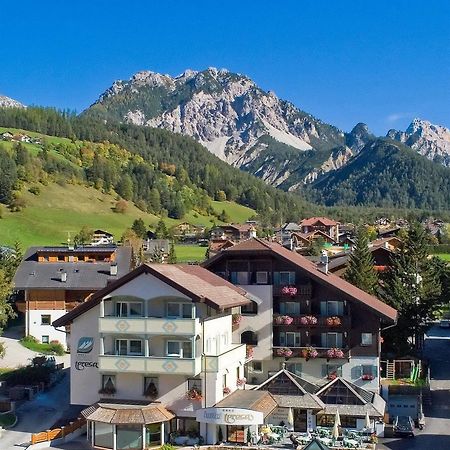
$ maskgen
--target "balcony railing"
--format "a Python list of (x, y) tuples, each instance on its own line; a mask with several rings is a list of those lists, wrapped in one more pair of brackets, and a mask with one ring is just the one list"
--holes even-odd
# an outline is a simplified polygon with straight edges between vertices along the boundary
[(276, 326), (299, 326), (307, 328), (332, 328), (336, 329), (343, 328), (347, 328), (351, 327), (351, 316), (317, 316), (312, 314), (306, 315), (297, 315), (281, 314), (273, 317), (273, 324)]
[(174, 336), (178, 335), (191, 336), (201, 334), (201, 327), (199, 319), (190, 319), (178, 318), (174, 319), (168, 318), (144, 317), (123, 317), (108, 316), (99, 318), (99, 333), (132, 334), (169, 335)]
[[(294, 358), (304, 358), (308, 360), (318, 358), (325, 358), (330, 360), (337, 359), (350, 359), (350, 350), (347, 348), (338, 348), (338, 349), (331, 347), (303, 347), (281, 346), (273, 346), (273, 356), (277, 357)], [(342, 356), (338, 353), (342, 351)]]
[(100, 355), (98, 360), (99, 366), (99, 370), (103, 372), (119, 372), (140, 373), (163, 374), (173, 374), (194, 376), (201, 372), (201, 357), (193, 358), (160, 357), (130, 356)]

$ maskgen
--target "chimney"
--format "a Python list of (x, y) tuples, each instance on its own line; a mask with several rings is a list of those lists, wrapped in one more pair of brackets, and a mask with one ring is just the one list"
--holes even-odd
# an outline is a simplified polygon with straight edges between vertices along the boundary
[(320, 258), (319, 268), (323, 273), (328, 274), (328, 264), (329, 260), (327, 252), (324, 250), (322, 250)]
[(67, 280), (67, 272), (63, 271), (60, 272), (61, 278), (61, 282), (65, 283)]
[(117, 264), (115, 263), (111, 263), (110, 268), (110, 275), (113, 276), (117, 276), (118, 272)]

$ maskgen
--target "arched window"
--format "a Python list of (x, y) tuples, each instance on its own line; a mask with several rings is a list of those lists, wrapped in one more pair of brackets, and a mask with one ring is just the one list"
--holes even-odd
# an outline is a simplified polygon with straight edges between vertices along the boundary
[(252, 345), (256, 346), (258, 344), (258, 340), (257, 335), (255, 332), (251, 331), (246, 331), (241, 334), (241, 343), (244, 344)]

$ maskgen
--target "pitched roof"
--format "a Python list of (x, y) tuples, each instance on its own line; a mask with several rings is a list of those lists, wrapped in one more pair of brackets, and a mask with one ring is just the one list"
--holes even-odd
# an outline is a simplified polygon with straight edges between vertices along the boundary
[(265, 418), (272, 413), (278, 406), (276, 401), (272, 395), (267, 391), (245, 390), (236, 390), (216, 404), (215, 407), (232, 408), (238, 408), (249, 409), (262, 412)]
[[(60, 247), (32, 247), (28, 248), (21, 263), (18, 268), (13, 280), (16, 289), (89, 290), (94, 291), (102, 289), (110, 282), (115, 280), (129, 272), (131, 263), (131, 247), (107, 247), (99, 246), (72, 249)], [(38, 262), (38, 254), (45, 253), (75, 254), (86, 253), (104, 253), (108, 251), (116, 254), (115, 262), (117, 263), (117, 276), (110, 276), (110, 269), (111, 263), (107, 261), (85, 262)], [(67, 278), (65, 282), (61, 282), (61, 272), (67, 272)]]
[(318, 268), (318, 266), (301, 255), (295, 252), (289, 250), (277, 243), (273, 243), (256, 238), (251, 238), (227, 249), (225, 249), (203, 263), (203, 267), (209, 267), (217, 261), (230, 255), (239, 255), (237, 254), (250, 255), (251, 253), (272, 255), (283, 259), (307, 272), (309, 276), (319, 283), (327, 286), (338, 291), (344, 296), (353, 300), (357, 301), (384, 319), (391, 322), (395, 322), (397, 318), (397, 311), (377, 298), (365, 292), (334, 274), (329, 272), (325, 273)]
[(162, 404), (158, 403), (143, 404), (127, 402), (125, 403), (119, 400), (115, 402), (102, 401), (91, 406), (85, 409), (81, 412), (82, 416), (89, 420), (106, 423), (117, 424), (148, 424), (164, 422), (172, 419), (176, 416), (166, 409)]
[(254, 297), (243, 289), (229, 282), (198, 265), (168, 264), (143, 264), (126, 275), (94, 294), (85, 302), (81, 304), (54, 322), (53, 326), (57, 327), (66, 325), (77, 317), (100, 303), (103, 298), (121, 286), (144, 273), (152, 275), (161, 280), (170, 286), (191, 298), (195, 302), (204, 302), (215, 309), (222, 310), (228, 308), (249, 304)]
[(301, 226), (311, 226), (320, 223), (326, 226), (333, 226), (339, 224), (339, 222), (337, 222), (331, 219), (324, 217), (313, 217), (311, 218), (303, 219), (300, 223)]

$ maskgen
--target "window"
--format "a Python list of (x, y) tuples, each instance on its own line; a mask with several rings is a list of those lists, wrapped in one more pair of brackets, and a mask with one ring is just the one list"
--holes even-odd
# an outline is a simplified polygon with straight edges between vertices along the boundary
[(201, 379), (188, 379), (187, 382), (188, 386), (188, 390), (193, 389), (197, 389), (201, 391), (202, 382)]
[(302, 372), (302, 364), (300, 363), (287, 363), (286, 365), (286, 369), (290, 372), (300, 376)]
[(143, 344), (142, 340), (130, 339), (116, 339), (115, 344), (115, 355), (143, 356)]
[(148, 397), (153, 398), (153, 399), (158, 397), (158, 393), (159, 381), (157, 377), (144, 377), (144, 396)]
[(373, 337), (372, 333), (362, 333), (361, 336), (361, 346), (371, 346), (373, 342)]
[(300, 347), (301, 345), (301, 333), (299, 332), (281, 332), (279, 336), (280, 345), (282, 346), (295, 347)]
[(262, 361), (255, 361), (255, 360), (251, 362), (251, 366), (252, 372), (262, 372), (263, 370), (263, 368)]
[(114, 425), (107, 423), (98, 422), (94, 422), (94, 445), (98, 447), (112, 449), (113, 447), (113, 441), (114, 431), (113, 429)]
[(49, 342), (49, 336), (47, 335), (43, 335), (41, 338), (41, 342), (44, 344), (48, 344)]
[(183, 303), (179, 302), (175, 303), (170, 301), (167, 305), (167, 317), (172, 318), (184, 318), (189, 319), (193, 318), (193, 311), (194, 309), (192, 303)]
[(167, 341), (166, 346), (166, 356), (170, 356), (184, 358), (192, 358), (192, 342), (188, 341)]
[(322, 366), (322, 377), (330, 377), (334, 376), (341, 377), (342, 375), (342, 365), (332, 364), (325, 364), (323, 365)]
[(280, 309), (282, 314), (300, 315), (300, 303), (298, 302), (283, 302), (281, 303), (280, 304)]
[(237, 284), (240, 285), (245, 285), (249, 284), (249, 276), (248, 272), (237, 272)]
[(284, 285), (295, 284), (295, 272), (283, 271), (284, 272), (279, 272), (275, 273), (276, 283), (274, 284), (280, 285)]
[(321, 346), (325, 348), (342, 348), (343, 346), (343, 337), (342, 333), (322, 333), (321, 338)]
[(344, 315), (344, 303), (340, 301), (323, 301), (321, 302), (320, 303), (321, 311), (321, 315), (324, 316), (340, 316)]
[(247, 315), (256, 315), (258, 312), (258, 306), (255, 302), (251, 301), (251, 303), (246, 305), (241, 306), (241, 313)]
[(258, 343), (258, 339), (257, 334), (252, 331), (246, 331), (241, 334), (241, 344), (246, 344), (256, 346)]
[(268, 272), (258, 271), (256, 273), (256, 283), (259, 284), (267, 284), (268, 282)]
[(116, 380), (115, 375), (102, 375), (102, 389), (111, 390), (115, 390), (116, 386)]
[(143, 307), (142, 303), (138, 302), (116, 302), (116, 317), (143, 317)]
[(371, 379), (375, 378), (377, 375), (377, 366), (371, 365), (362, 365), (362, 376), (363, 378), (368, 377), (372, 377)]
[(41, 315), (41, 325), (51, 325), (51, 315)]

